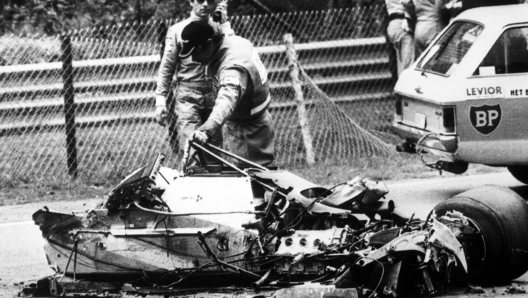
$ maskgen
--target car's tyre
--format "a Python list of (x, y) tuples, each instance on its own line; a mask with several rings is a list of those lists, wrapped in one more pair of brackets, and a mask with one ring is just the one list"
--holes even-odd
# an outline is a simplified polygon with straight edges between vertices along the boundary
[(434, 208), (438, 216), (450, 211), (457, 210), (466, 216), (472, 226), (482, 234), (468, 239), (459, 239), (463, 244), (468, 264), (468, 280), (473, 283), (486, 284), (494, 284), (512, 280), (524, 274), (528, 269), (528, 206), (522, 198), (510, 189), (504, 187), (488, 185), (467, 191), (440, 203)]
[(525, 184), (528, 184), (528, 166), (508, 166), (507, 168), (512, 175), (513, 176), (519, 181)]

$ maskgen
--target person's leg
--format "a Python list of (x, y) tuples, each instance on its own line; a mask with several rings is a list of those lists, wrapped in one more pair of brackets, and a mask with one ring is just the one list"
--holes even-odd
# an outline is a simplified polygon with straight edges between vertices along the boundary
[(414, 36), (410, 33), (403, 30), (402, 27), (402, 23), (403, 19), (394, 19), (389, 22), (387, 29), (387, 32), (389, 40), (392, 44), (396, 52), (397, 62), (397, 72), (398, 76), (402, 71), (410, 66), (414, 62), (415, 54)]
[[(238, 122), (240, 121), (226, 121), (227, 142), (231, 152), (241, 157), (261, 165), (266, 166), (271, 165), (274, 160), (274, 132), (273, 123), (270, 113), (267, 111), (257, 118), (250, 121)], [(247, 164), (239, 161), (232, 161), (238, 166), (243, 167), (250, 167)]]
[(427, 22), (419, 21), (416, 23), (415, 32), (415, 36), (416, 48), (415, 46), (416, 53), (416, 57), (420, 56), (421, 54), (424, 50), (425, 49), (428, 37), (427, 35), (427, 31), (428, 25), (427, 27)]
[[(214, 106), (215, 99), (212, 91), (209, 87), (208, 90), (204, 90), (202, 94), (204, 98), (204, 105), (200, 111), (201, 124), (205, 123), (211, 113)], [(208, 143), (217, 147), (222, 148), (223, 144), (223, 134), (222, 129), (220, 129), (208, 139)], [(221, 164), (221, 162), (207, 154), (204, 154), (205, 161), (209, 165), (217, 165)]]
[[(182, 86), (177, 86), (176, 107), (178, 117), (177, 124), (179, 135), (180, 151), (180, 155), (183, 155), (183, 151), (188, 139), (194, 131), (198, 129), (202, 124), (200, 112), (201, 108), (203, 105), (203, 96), (201, 92), (195, 88), (193, 88)], [(195, 161), (191, 159), (187, 165), (198, 165)], [(193, 154), (194, 150), (191, 150), (191, 154)]]
[(413, 64), (415, 60), (415, 43), (414, 36), (408, 32), (404, 32), (400, 39), (399, 46), (400, 57), (399, 58), (399, 73), (405, 69), (409, 68)]
[[(401, 30), (401, 23), (396, 19), (388, 21), (387, 25), (385, 37), (386, 39), (388, 56), (389, 60), (389, 67), (393, 81), (392, 86), (396, 84), (399, 74), (399, 55), (396, 44), (395, 44), (399, 30)], [(400, 25), (398, 29), (398, 22)]]
[(274, 148), (275, 142), (274, 125), (269, 111), (267, 111), (254, 121), (250, 127), (248, 127), (249, 131), (247, 132), (246, 137), (248, 144), (248, 151), (250, 159), (255, 162), (264, 166), (268, 166), (272, 164), (274, 160)]
[(436, 37), (439, 32), (444, 28), (441, 22), (435, 21), (418, 21), (416, 25), (415, 35), (416, 47), (416, 53), (417, 57), (421, 54)]
[[(204, 98), (204, 107), (202, 113), (202, 123), (205, 123), (211, 113), (215, 103), (215, 98), (213, 93), (211, 89), (209, 87), (209, 90), (205, 90), (203, 94)], [(214, 134), (214, 135), (210, 137), (209, 142), (211, 144), (218, 147), (222, 148), (223, 144), (223, 134), (221, 129)]]

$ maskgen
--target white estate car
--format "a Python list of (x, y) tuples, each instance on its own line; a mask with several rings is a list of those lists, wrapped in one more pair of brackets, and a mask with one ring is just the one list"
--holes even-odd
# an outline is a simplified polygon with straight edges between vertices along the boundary
[(402, 72), (394, 90), (398, 96), (393, 127), (395, 132), (406, 140), (398, 148), (408, 152), (424, 151), (429, 152), (440, 158), (434, 167), (456, 173), (464, 173), (469, 162), (494, 166), (506, 166), (515, 178), (528, 184), (528, 5), (506, 5), (473, 9), (463, 12), (444, 29), (410, 68)]

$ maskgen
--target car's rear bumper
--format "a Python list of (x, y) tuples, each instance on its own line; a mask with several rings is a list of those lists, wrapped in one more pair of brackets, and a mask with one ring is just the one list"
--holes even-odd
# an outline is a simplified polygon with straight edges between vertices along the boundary
[(436, 155), (443, 156), (452, 160), (456, 160), (454, 155), (458, 148), (458, 137), (454, 134), (444, 135), (416, 128), (394, 121), (392, 129), (396, 134), (405, 139), (414, 143), (416, 143), (423, 137), (427, 135), (421, 142), (420, 145), (426, 150)]

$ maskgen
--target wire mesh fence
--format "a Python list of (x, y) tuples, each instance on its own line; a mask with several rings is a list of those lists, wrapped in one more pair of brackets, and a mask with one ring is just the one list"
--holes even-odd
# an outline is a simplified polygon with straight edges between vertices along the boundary
[[(0, 36), (0, 172), (4, 178), (25, 178), (31, 180), (64, 179), (73, 173), (71, 159), (74, 152), (77, 176), (92, 180), (102, 180), (121, 177), (133, 169), (145, 164), (150, 157), (161, 151), (168, 155), (168, 166), (176, 166), (178, 156), (166, 128), (159, 126), (154, 119), (154, 93), (161, 46), (167, 29), (178, 20), (158, 21), (72, 31), (56, 37), (32, 36)], [(384, 6), (368, 6), (345, 9), (234, 17), (230, 20), (235, 33), (250, 40), (255, 44), (268, 71), (271, 84), (272, 103), (270, 108), (276, 127), (276, 163), (280, 166), (304, 162), (306, 155), (298, 120), (295, 98), (288, 70), (283, 39), (285, 33), (293, 33), (301, 73), (300, 77), (317, 162), (333, 158), (355, 158), (363, 156), (392, 154), (387, 141), (393, 138), (389, 131), (392, 114), (392, 80), (384, 35), (386, 15)], [(70, 58), (73, 62), (69, 73), (66, 61)], [(72, 47), (65, 47), (67, 41)]]

